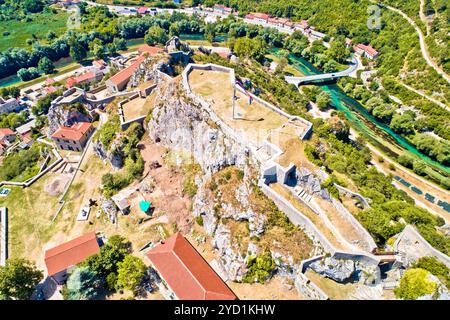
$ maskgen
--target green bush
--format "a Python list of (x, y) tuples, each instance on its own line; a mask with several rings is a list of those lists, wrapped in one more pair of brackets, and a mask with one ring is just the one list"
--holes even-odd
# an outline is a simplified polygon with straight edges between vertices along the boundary
[(406, 271), (400, 281), (400, 284), (398, 288), (394, 289), (394, 292), (397, 298), (408, 300), (415, 300), (421, 296), (434, 293), (438, 284), (428, 279), (430, 272), (423, 269), (418, 268), (414, 268)]
[(252, 283), (256, 282), (260, 283), (264, 283), (271, 277), (272, 273), (276, 267), (275, 261), (272, 258), (270, 250), (265, 250), (263, 253), (255, 257), (250, 257), (247, 263), (248, 270), (244, 277), (243, 276), (242, 282), (248, 283)]

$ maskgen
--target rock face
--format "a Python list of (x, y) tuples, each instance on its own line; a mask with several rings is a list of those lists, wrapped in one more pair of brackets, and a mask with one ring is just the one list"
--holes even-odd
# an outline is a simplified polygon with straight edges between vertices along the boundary
[(349, 281), (362, 283), (369, 286), (374, 286), (379, 284), (381, 280), (380, 277), (380, 268), (375, 264), (357, 260), (355, 261), (348, 259), (338, 259), (334, 257), (326, 257), (314, 262), (309, 265), (310, 268), (319, 274), (332, 279), (338, 282), (345, 282)]
[(92, 122), (93, 118), (84, 110), (79, 110), (66, 105), (54, 105), (49, 108), (47, 117), (48, 119), (48, 126), (47, 133), (49, 136), (55, 132), (60, 126), (69, 126), (69, 127), (78, 122)]
[(312, 263), (308, 266), (317, 273), (332, 279), (339, 282), (343, 282), (351, 278), (355, 271), (355, 263), (351, 260), (339, 260), (332, 257), (327, 257), (323, 259)]
[(235, 165), (241, 168), (245, 166), (247, 158), (245, 147), (227, 137), (220, 129), (211, 128), (208, 120), (209, 116), (207, 112), (195, 105), (192, 101), (186, 102), (187, 98), (180, 97), (180, 90), (177, 85), (172, 82), (164, 92), (159, 91), (155, 105), (161, 105), (153, 110), (152, 119), (148, 125), (148, 129), (150, 136), (154, 141), (158, 141), (163, 145), (173, 150), (186, 152), (191, 154), (195, 160), (202, 168), (205, 173), (212, 174), (227, 166)]
[(92, 144), (94, 152), (104, 161), (109, 161), (113, 168), (118, 169), (122, 168), (124, 161), (124, 155), (122, 151), (122, 144), (119, 139), (112, 142), (111, 147), (107, 150), (100, 140), (92, 140)]
[(151, 58), (149, 58), (141, 64), (133, 74), (128, 84), (129, 87), (133, 88), (137, 87), (141, 83), (146, 82), (152, 80), (156, 83), (158, 83), (161, 81), (160, 77), (161, 75), (159, 71), (163, 72), (170, 75), (174, 75), (174, 71), (168, 60), (164, 60), (164, 59), (156, 61)]

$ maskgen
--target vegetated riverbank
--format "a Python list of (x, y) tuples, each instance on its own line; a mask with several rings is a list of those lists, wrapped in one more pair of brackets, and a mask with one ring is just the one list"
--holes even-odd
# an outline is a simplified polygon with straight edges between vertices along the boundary
[[(345, 94), (339, 86), (334, 83), (322, 83), (317, 85), (330, 94), (333, 106), (339, 111), (343, 112), (349, 123), (363, 135), (368, 141), (379, 149), (385, 154), (392, 158), (397, 159), (400, 154), (410, 154), (424, 162), (428, 165), (427, 177), (434, 182), (443, 185), (442, 180), (448, 179), (450, 172), (450, 168), (441, 164), (420, 152), (403, 137), (396, 133), (385, 124), (378, 121), (357, 101)], [(309, 75), (321, 73), (310, 63), (304, 59), (297, 57), (293, 55), (289, 55), (289, 60), (292, 66), (305, 75)], [(271, 54), (277, 55), (278, 48), (269, 50)], [(444, 185), (448, 189), (449, 186)]]

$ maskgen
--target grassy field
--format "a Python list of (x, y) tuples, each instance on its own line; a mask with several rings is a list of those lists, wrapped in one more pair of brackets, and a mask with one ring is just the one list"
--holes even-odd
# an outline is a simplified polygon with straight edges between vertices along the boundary
[(123, 105), (123, 109), (125, 120), (126, 121), (132, 120), (142, 116), (146, 116), (153, 108), (156, 97), (156, 93), (152, 92), (148, 97), (144, 99), (139, 97)]
[[(68, 16), (67, 12), (58, 12), (57, 14), (47, 13), (32, 15), (33, 21), (28, 22), (24, 22), (13, 20), (0, 22), (0, 51), (3, 51), (11, 47), (17, 47), (28, 48), (30, 47), (26, 42), (27, 39), (32, 39), (34, 34), (37, 38), (37, 39), (46, 41), (46, 35), (50, 30), (54, 32), (58, 35), (63, 33), (66, 29), (66, 25)], [(2, 35), (6, 32), (10, 32), (8, 36)]]
[(288, 122), (288, 119), (258, 103), (255, 99), (250, 106), (248, 97), (239, 91), (236, 90), (235, 115), (233, 119), (232, 108), (233, 87), (230, 81), (230, 74), (218, 71), (211, 71), (193, 70), (189, 75), (189, 82), (194, 92), (205, 97), (209, 102), (211, 100), (214, 111), (219, 117), (248, 140), (258, 145), (263, 141), (272, 130), (279, 128), (284, 124)]
[(21, 257), (34, 260), (42, 254), (42, 246), (49, 240), (53, 233), (56, 225), (51, 223), (52, 216), (55, 212), (58, 205), (58, 197), (50, 195), (44, 191), (44, 187), (51, 177), (51, 175), (47, 175), (41, 179), (30, 187), (25, 189), (18, 187), (7, 187), (12, 189), (8, 196), (0, 199), (0, 206), (4, 206), (8, 208), (9, 234), (9, 257)]

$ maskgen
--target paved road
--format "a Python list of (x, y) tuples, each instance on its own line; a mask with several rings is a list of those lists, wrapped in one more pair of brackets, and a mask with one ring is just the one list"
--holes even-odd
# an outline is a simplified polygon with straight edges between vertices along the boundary
[(358, 68), (358, 61), (353, 55), (350, 67), (348, 69), (338, 72), (328, 73), (301, 77), (285, 76), (285, 80), (289, 83), (298, 86), (303, 83), (305, 83), (318, 80), (329, 80), (336, 79), (341, 77), (348, 76), (354, 71)]
[[(399, 14), (407, 20), (410, 25), (414, 28), (419, 37), (419, 41), (422, 54), (428, 65), (441, 75), (446, 81), (450, 83), (450, 76), (447, 74), (433, 61), (428, 52), (424, 36), (421, 30), (413, 20), (403, 12), (398, 9), (385, 4), (381, 5), (386, 8)], [(378, 4), (376, 0), (369, 0), (373, 3)]]

